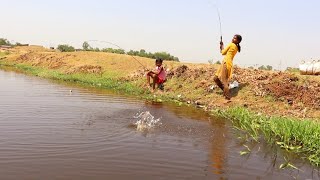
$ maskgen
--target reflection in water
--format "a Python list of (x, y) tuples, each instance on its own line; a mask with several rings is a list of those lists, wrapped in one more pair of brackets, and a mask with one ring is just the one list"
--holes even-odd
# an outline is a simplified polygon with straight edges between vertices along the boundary
[(219, 175), (221, 175), (225, 173), (224, 168), (225, 170), (225, 162), (227, 158), (226, 156), (227, 152), (226, 153), (227, 149), (226, 144), (227, 143), (226, 136), (227, 130), (225, 120), (224, 120), (216, 118), (215, 119), (211, 119), (210, 122), (211, 124), (214, 129), (214, 136), (212, 140), (212, 146), (210, 156), (211, 162), (212, 160), (213, 173)]
[(163, 108), (169, 110), (169, 111), (174, 113), (177, 117), (182, 118), (186, 117), (191, 118), (197, 121), (202, 121), (207, 123), (210, 118), (210, 114), (207, 112), (205, 112), (190, 105), (188, 106), (184, 105), (182, 106), (177, 106), (177, 104), (175, 103), (168, 103), (164, 105), (163, 103), (152, 102), (148, 102), (148, 101), (145, 103), (147, 107), (154, 108)]

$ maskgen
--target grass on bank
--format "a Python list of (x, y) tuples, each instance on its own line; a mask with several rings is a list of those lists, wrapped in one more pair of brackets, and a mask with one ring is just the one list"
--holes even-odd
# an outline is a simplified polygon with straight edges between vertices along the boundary
[(142, 95), (145, 91), (131, 83), (118, 80), (114, 78), (109, 78), (112, 76), (106, 72), (100, 75), (94, 74), (77, 73), (73, 74), (67, 74), (63, 73), (58, 70), (54, 70), (38, 67), (22, 64), (11, 64), (4, 62), (0, 62), (0, 66), (11, 68), (15, 68), (15, 70), (21, 71), (27, 74), (44, 78), (69, 82), (73, 82), (91, 86), (94, 87), (115, 90), (113, 91), (134, 95)]
[(3, 56), (9, 55), (9, 52), (0, 52), (0, 57), (5, 57)]
[(313, 120), (300, 120), (292, 118), (280, 117), (274, 116), (270, 117), (263, 115), (250, 112), (249, 110), (242, 107), (237, 107), (231, 108), (222, 111), (218, 110), (216, 113), (221, 116), (222, 116), (231, 120), (234, 126), (241, 130), (245, 130), (255, 141), (259, 141), (260, 138), (264, 138), (268, 143), (276, 144), (282, 148), (288, 151), (299, 154), (302, 158), (306, 158), (310, 163), (318, 167), (320, 166), (320, 123)]
[(29, 65), (31, 64), (16, 63), (8, 61), (0, 61), (0, 66), (1, 66), (23, 72), (24, 73), (43, 78), (58, 80), (77, 83), (93, 87), (105, 89), (109, 89), (119, 93), (137, 96), (144, 99), (159, 102), (164, 102), (162, 101), (178, 103), (178, 105), (182, 105), (182, 99), (176, 96), (180, 93), (174, 93), (164, 94), (160, 93), (155, 96), (146, 88), (142, 88), (146, 83), (146, 79), (137, 79), (134, 81), (126, 81), (122, 79), (124, 77), (120, 74), (114, 74), (118, 71), (105, 71), (101, 74), (79, 73), (73, 73), (69, 74), (64, 72), (64, 69), (50, 69), (43, 67), (35, 66)]

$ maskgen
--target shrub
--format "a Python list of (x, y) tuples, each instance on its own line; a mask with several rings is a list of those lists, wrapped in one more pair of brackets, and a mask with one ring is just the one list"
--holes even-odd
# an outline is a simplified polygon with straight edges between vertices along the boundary
[(69, 45), (63, 44), (65, 45), (58, 45), (57, 49), (61, 51), (62, 52), (74, 52), (75, 50), (75, 48)]
[(84, 51), (88, 51), (92, 49), (92, 48), (89, 44), (89, 43), (85, 41), (82, 46)]
[(7, 39), (1, 38), (0, 39), (0, 45), (11, 45), (11, 44)]

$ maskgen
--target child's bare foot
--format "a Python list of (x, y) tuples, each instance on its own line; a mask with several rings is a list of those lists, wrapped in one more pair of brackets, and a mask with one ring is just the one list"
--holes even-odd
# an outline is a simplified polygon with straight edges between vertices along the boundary
[(150, 87), (150, 92), (153, 93), (155, 92), (155, 89), (151, 88)]

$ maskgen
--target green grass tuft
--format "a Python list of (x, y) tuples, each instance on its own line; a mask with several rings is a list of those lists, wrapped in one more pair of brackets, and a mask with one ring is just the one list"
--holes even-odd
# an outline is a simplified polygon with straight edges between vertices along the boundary
[(221, 111), (216, 111), (217, 114), (226, 118), (231, 119), (233, 125), (240, 129), (245, 130), (254, 140), (259, 141), (260, 138), (264, 138), (267, 142), (275, 144), (286, 150), (290, 152), (296, 153), (302, 156), (307, 158), (310, 162), (312, 164), (319, 167), (320, 165), (320, 123), (310, 120), (301, 120), (293, 118), (279, 117), (270, 117), (263, 115), (253, 113), (246, 109), (241, 107), (236, 107)]

